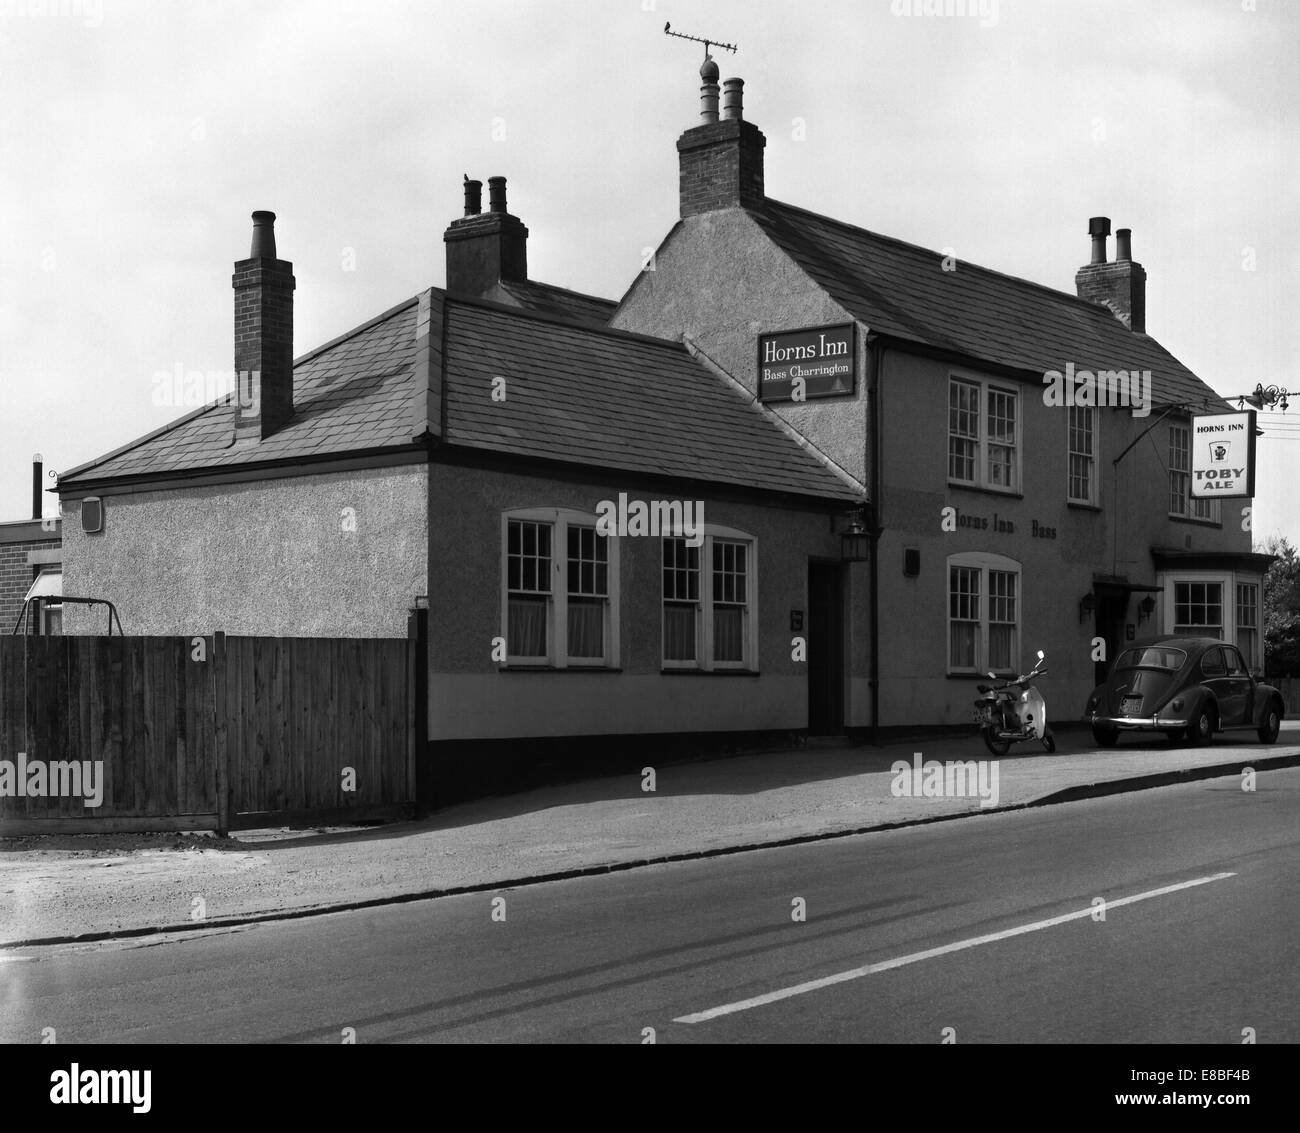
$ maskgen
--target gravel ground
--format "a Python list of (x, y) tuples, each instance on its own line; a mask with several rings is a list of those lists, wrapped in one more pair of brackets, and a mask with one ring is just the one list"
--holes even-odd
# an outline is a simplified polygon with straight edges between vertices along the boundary
[[(654, 794), (642, 792), (639, 774), (600, 778), (455, 806), (424, 820), (377, 827), (242, 831), (227, 841), (208, 834), (68, 835), (0, 839), (0, 943), (225, 920), (528, 878), (545, 874), (982, 811), (979, 798), (894, 797), (891, 764), (920, 750), (927, 761), (985, 759), (979, 742), (960, 738), (874, 748), (806, 749), (662, 766)], [(1105, 753), (1082, 747), (1086, 736), (1060, 737), (1057, 754), (1014, 750), (998, 762), (999, 805), (1025, 804), (1074, 786), (1300, 752), (1300, 722), (1270, 747), (1222, 740), (1205, 749), (1175, 749), (1162, 742), (1132, 742)]]

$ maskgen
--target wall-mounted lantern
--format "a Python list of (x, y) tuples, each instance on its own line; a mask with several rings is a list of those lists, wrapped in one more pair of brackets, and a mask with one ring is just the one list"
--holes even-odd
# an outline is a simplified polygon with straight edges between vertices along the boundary
[(1156, 603), (1152, 596), (1147, 595), (1139, 605), (1139, 622), (1150, 618), (1155, 610)]
[(842, 545), (842, 561), (847, 562), (860, 562), (869, 560), (872, 539), (872, 535), (867, 526), (865, 516), (865, 508), (854, 508), (849, 517), (849, 525), (841, 535)]

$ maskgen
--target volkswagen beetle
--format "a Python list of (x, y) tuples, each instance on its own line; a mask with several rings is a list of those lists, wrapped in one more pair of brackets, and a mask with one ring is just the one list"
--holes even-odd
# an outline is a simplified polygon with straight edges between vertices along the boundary
[(1095, 741), (1101, 746), (1115, 746), (1122, 731), (1164, 732), (1174, 743), (1186, 739), (1190, 745), (1205, 744), (1215, 732), (1248, 729), (1255, 730), (1261, 743), (1275, 742), (1284, 712), (1283, 697), (1277, 688), (1254, 680), (1236, 647), (1211, 637), (1168, 636), (1131, 644), (1119, 655), (1106, 682), (1092, 691), (1083, 718), (1091, 724)]

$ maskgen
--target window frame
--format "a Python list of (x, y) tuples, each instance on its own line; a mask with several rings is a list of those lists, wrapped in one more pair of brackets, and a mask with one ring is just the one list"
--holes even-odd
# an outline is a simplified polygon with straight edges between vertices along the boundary
[[(1261, 602), (1262, 582), (1240, 580), (1233, 578), (1235, 643), (1247, 665), (1247, 671), (1252, 673), (1262, 669), (1262, 615)], [(1242, 623), (1242, 609), (1241, 594), (1243, 590), (1253, 591), (1253, 607), (1254, 623), (1248, 625)], [(1249, 651), (1242, 649), (1241, 640), (1243, 630), (1253, 635), (1253, 648)]]
[[(1100, 414), (1095, 406), (1067, 406), (1066, 424), (1067, 438), (1066, 453), (1067, 503), (1086, 506), (1097, 506), (1098, 496), (1098, 463)], [(1076, 455), (1087, 460), (1088, 492), (1086, 496), (1077, 496), (1073, 494), (1074, 481), (1073, 462)], [(1088, 424), (1087, 430), (1090, 446), (1089, 453), (1076, 452), (1074, 447), (1075, 427), (1074, 414), (1085, 414)]]
[[(1210, 525), (1221, 525), (1221, 514), (1220, 501), (1216, 500), (1191, 497), (1191, 425), (1172, 420), (1169, 424), (1167, 452), (1168, 458), (1168, 516), (1179, 520)], [(1180, 499), (1175, 495), (1174, 476), (1185, 476), (1186, 490)], [(1175, 433), (1182, 433), (1184, 442), (1175, 449)], [(1175, 467), (1175, 451), (1185, 459), (1185, 463)], [(1181, 510), (1174, 510), (1176, 498), (1181, 505)], [(1205, 514), (1196, 514), (1203, 508)]]
[[(1212, 576), (1191, 576), (1179, 577), (1172, 580), (1171, 591), (1172, 612), (1169, 624), (1174, 635), (1212, 637), (1222, 642), (1229, 642), (1226, 633), (1228, 626), (1225, 616), (1227, 611), (1224, 599), (1231, 583), (1231, 576), (1216, 575)], [(1178, 594), (1179, 587), (1203, 586), (1207, 587), (1205, 599), (1199, 603), (1193, 601), (1190, 592), (1185, 605), (1191, 610), (1194, 606), (1201, 605), (1208, 611), (1214, 605), (1209, 602), (1208, 586), (1218, 586), (1218, 598), (1219, 622), (1213, 623), (1178, 622), (1177, 615), (1179, 605)], [(1204, 632), (1216, 628), (1218, 633)]]
[[(945, 452), (947, 479), (949, 485), (1014, 496), (1023, 494), (1023, 406), (1022, 389), (1016, 384), (978, 376), (968, 372), (953, 370), (948, 373), (947, 434), (948, 442)], [(977, 391), (976, 416), (977, 434), (973, 437), (953, 432), (953, 390), (955, 386), (973, 387)], [(1015, 413), (1013, 436), (1009, 445), (991, 440), (989, 427), (990, 397), (993, 393), (1009, 397)], [(952, 464), (952, 443), (955, 438), (975, 444), (975, 477), (969, 480), (954, 476)], [(990, 450), (995, 446), (1011, 448), (1010, 477), (1011, 483), (1006, 485), (993, 483), (989, 473)]]
[[(1024, 610), (1023, 567), (1020, 562), (1004, 555), (987, 552), (959, 552), (946, 557), (944, 578), (945, 638), (945, 661), (947, 674), (953, 676), (984, 675), (991, 671), (999, 675), (1017, 675), (1023, 635)], [(952, 651), (952, 581), (954, 568), (979, 570), (979, 592), (977, 598), (976, 638), (973, 663), (970, 668), (954, 666)], [(1015, 620), (1009, 623), (1012, 627), (1009, 667), (998, 669), (989, 665), (989, 655), (992, 596), (989, 576), (994, 572), (1013, 575), (1015, 579)], [(956, 619), (965, 623), (970, 619)]]
[[(659, 652), (661, 672), (759, 672), (758, 657), (759, 595), (758, 563), (759, 539), (747, 531), (706, 523), (698, 550), (699, 558), (698, 594), (693, 603), (695, 632), (695, 660), (668, 659), (666, 655), (667, 607), (671, 600), (666, 596), (664, 550), (669, 541), (686, 542), (683, 536), (660, 536), (658, 563), (660, 586), (660, 639)], [(744, 545), (746, 568), (745, 574), (746, 600), (742, 617), (742, 658), (738, 661), (719, 661), (715, 657), (714, 609), (715, 605), (713, 556), (715, 543)], [(672, 604), (687, 605), (686, 601), (674, 597)]]
[(547, 653), (544, 658), (507, 654), (503, 667), (514, 669), (560, 669), (589, 670), (618, 669), (621, 663), (620, 608), (620, 537), (604, 536), (607, 553), (603, 654), (601, 658), (571, 657), (568, 649), (569, 565), (568, 532), (571, 527), (596, 529), (597, 513), (569, 508), (508, 508), (501, 513), (499, 562), (500, 578), (500, 632), (509, 650), (509, 612), (511, 593), (509, 585), (509, 528), (512, 521), (546, 524), (551, 527), (551, 587), (547, 599)]

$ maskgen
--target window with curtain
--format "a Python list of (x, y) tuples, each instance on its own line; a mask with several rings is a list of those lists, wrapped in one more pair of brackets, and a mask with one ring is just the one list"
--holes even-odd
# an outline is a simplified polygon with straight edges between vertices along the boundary
[(608, 541), (591, 527), (570, 524), (567, 528), (567, 652), (570, 659), (587, 661), (603, 660), (605, 652), (605, 623), (608, 600)]
[(505, 517), (504, 546), (505, 602), (504, 615), (508, 664), (543, 665), (559, 668), (616, 666), (618, 662), (616, 540), (596, 533), (595, 517), (563, 509), (534, 508), (511, 513)]
[(695, 663), (698, 659), (698, 625), (700, 617), (700, 548), (689, 546), (684, 538), (663, 538), (663, 596), (664, 660), (670, 663)]
[(754, 542), (737, 534), (719, 532), (705, 535), (702, 547), (693, 547), (682, 537), (663, 538), (662, 577), (663, 605), (663, 663), (665, 668), (755, 669), (754, 614)]
[(714, 624), (713, 657), (715, 662), (742, 664), (745, 660), (745, 648), (747, 604), (747, 546), (743, 543), (714, 538), (712, 544), (713, 574), (713, 620)]
[(948, 669), (952, 673), (1016, 672), (1019, 658), (1019, 564), (1005, 556), (983, 553), (965, 553), (948, 557), (948, 634), (949, 646)]
[(507, 650), (509, 657), (531, 660), (549, 660), (549, 627), (551, 603), (551, 554), (553, 525), (537, 521), (509, 520), (507, 535), (508, 622), (507, 635)]
[(954, 376), (949, 379), (948, 480), (978, 487), (1009, 491), (1019, 490), (1019, 455), (1018, 390), (985, 381)]

